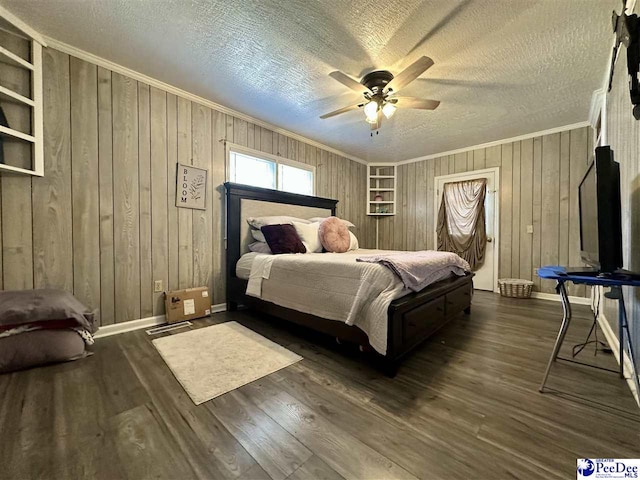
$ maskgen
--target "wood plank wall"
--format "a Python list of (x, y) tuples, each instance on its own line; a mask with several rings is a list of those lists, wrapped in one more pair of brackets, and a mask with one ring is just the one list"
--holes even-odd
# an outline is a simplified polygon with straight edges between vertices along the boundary
[[(102, 326), (164, 313), (162, 295), (153, 292), (153, 280), (162, 280), (166, 290), (203, 285), (209, 286), (214, 305), (225, 302), (223, 194), (226, 161), (224, 140), (315, 166), (317, 195), (339, 199), (338, 214), (359, 226), (355, 231), (363, 247), (375, 245), (374, 232), (365, 213), (366, 166), (324, 150), (201, 105), (51, 49), (44, 49), (44, 111), (45, 178), (3, 175), (0, 180), (0, 288), (9, 290), (48, 287), (58, 287), (74, 293), (83, 303), (98, 312)], [(197, 165), (209, 170), (207, 211), (175, 208), (176, 163)]]
[[(626, 48), (621, 48), (616, 64), (612, 88), (607, 97), (607, 123), (606, 127), (607, 142), (613, 150), (615, 159), (620, 163), (623, 243), (623, 252), (624, 268), (640, 273), (640, 121), (633, 119), (632, 108), (628, 87)], [(640, 289), (625, 288), (624, 292), (631, 333), (634, 343), (636, 358), (638, 360), (640, 345)], [(605, 315), (616, 336), (618, 335), (617, 308), (617, 301), (611, 300), (603, 298)]]
[[(537, 291), (554, 293), (554, 282), (542, 281), (535, 275), (535, 269), (542, 265), (557, 264), (580, 265), (577, 196), (578, 186), (592, 155), (592, 128), (586, 127), (569, 131), (399, 166), (397, 172), (398, 211), (396, 216), (379, 218), (379, 246), (384, 249), (405, 250), (434, 249), (434, 179), (438, 176), (500, 166), (500, 247), (499, 277), (515, 277), (533, 280)], [(580, 296), (585, 296), (585, 288), (572, 286), (570, 294)], [(526, 225), (534, 225), (534, 234), (526, 234)]]

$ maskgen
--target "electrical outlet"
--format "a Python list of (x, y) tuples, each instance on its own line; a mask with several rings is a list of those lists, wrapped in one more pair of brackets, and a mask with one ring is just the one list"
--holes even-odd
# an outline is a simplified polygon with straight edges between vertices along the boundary
[(526, 231), (528, 234), (532, 234), (534, 233), (534, 229), (533, 225), (527, 225), (526, 230)]
[(155, 293), (159, 293), (163, 292), (163, 284), (162, 280), (158, 280), (154, 281), (154, 291)]

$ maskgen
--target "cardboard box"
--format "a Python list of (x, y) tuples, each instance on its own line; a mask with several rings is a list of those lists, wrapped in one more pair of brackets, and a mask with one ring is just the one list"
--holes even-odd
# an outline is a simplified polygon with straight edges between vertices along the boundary
[(188, 289), (165, 292), (165, 299), (166, 317), (167, 323), (173, 323), (190, 320), (207, 316), (211, 314), (211, 303), (207, 287), (197, 287)]

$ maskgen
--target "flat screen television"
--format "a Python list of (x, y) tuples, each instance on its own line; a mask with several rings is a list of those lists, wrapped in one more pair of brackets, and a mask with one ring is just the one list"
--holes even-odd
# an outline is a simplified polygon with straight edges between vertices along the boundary
[(611, 274), (622, 268), (623, 263), (622, 252), (622, 235), (620, 181), (620, 170), (619, 165), (614, 159), (613, 151), (607, 146), (595, 148), (595, 157), (579, 186), (580, 246), (582, 261), (601, 274)]

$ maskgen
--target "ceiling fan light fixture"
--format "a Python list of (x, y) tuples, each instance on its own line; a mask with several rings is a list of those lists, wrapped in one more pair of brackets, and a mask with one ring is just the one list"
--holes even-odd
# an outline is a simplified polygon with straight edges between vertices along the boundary
[(372, 124), (376, 124), (378, 121), (377, 115), (374, 117), (366, 117), (365, 119), (367, 123)]
[(372, 101), (368, 102), (364, 107), (364, 111), (366, 118), (367, 122), (371, 123), (375, 123), (377, 120), (377, 115), (378, 109), (379, 107), (377, 102), (372, 100)]
[(394, 114), (397, 108), (395, 104), (393, 103), (388, 102), (382, 107), (382, 112), (387, 119), (391, 118)]

